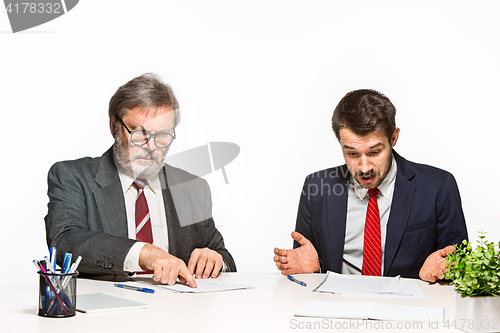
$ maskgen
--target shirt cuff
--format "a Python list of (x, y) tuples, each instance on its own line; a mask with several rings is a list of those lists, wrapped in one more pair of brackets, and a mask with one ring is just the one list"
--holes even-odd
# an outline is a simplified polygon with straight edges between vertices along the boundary
[(126, 272), (130, 272), (143, 271), (141, 267), (139, 265), (139, 255), (144, 245), (148, 244), (149, 243), (141, 242), (136, 242), (130, 249), (126, 257), (125, 258), (123, 270)]

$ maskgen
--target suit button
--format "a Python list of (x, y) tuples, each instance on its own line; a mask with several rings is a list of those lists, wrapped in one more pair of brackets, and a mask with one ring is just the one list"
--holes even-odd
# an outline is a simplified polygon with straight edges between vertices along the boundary
[(112, 269), (114, 265), (112, 264), (114, 263), (109, 263), (107, 266), (108, 269)]
[(101, 261), (97, 261), (96, 265), (97, 267), (101, 267)]

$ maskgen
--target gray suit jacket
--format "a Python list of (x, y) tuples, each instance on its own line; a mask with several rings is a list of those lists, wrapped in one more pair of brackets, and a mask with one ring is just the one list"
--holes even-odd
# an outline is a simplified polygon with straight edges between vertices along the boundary
[[(79, 255), (83, 258), (78, 271), (84, 275), (126, 275), (122, 267), (128, 251), (136, 241), (128, 238), (126, 211), (123, 191), (111, 148), (99, 158), (86, 157), (78, 160), (58, 162), (52, 166), (48, 174), (48, 213), (45, 218), (47, 243), (49, 247), (56, 246), (58, 264), (62, 264), (64, 253), (72, 253), (74, 259)], [(167, 221), (169, 253), (181, 259), (187, 264), (193, 249), (207, 247), (216, 251), (222, 255), (229, 271), (236, 271), (235, 263), (230, 253), (226, 250), (222, 236), (215, 227), (211, 214), (211, 199), (209, 187), (206, 181), (182, 170), (165, 165), (160, 174)]]

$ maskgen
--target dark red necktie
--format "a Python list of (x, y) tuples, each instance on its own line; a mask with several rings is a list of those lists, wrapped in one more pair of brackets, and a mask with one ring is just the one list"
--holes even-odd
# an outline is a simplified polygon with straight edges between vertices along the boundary
[(140, 241), (152, 244), (153, 242), (152, 230), (149, 210), (148, 206), (144, 192), (144, 186), (146, 185), (146, 181), (141, 179), (136, 179), (133, 185), (137, 190), (136, 206), (135, 213), (136, 239)]
[(376, 188), (374, 189), (369, 189), (368, 193), (370, 197), (366, 217), (364, 233), (363, 258), (362, 275), (379, 276), (381, 275), (381, 242), (380, 219), (377, 197), (380, 190)]
[[(145, 196), (144, 191), (144, 187), (147, 183), (146, 180), (136, 179), (133, 185), (137, 190), (136, 205), (135, 209), (136, 239), (140, 241), (152, 244), (153, 242), (152, 230), (150, 217), (149, 210)], [(136, 273), (138, 274), (151, 274), (155, 271), (150, 270), (142, 271)]]

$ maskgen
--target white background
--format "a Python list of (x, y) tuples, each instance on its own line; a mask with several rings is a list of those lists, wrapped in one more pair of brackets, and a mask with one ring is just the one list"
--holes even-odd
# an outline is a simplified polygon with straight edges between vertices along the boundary
[(230, 184), (225, 184), (220, 170), (205, 177), (212, 188), (215, 220), (240, 271), (274, 271), (273, 247), (292, 247), (290, 235), (294, 228), (298, 201), (304, 178), (309, 173), (344, 162), (329, 120), (337, 103), (349, 91), (361, 88), (376, 89), (387, 95), (398, 109), (396, 120), (402, 132), (395, 150), (407, 159), (440, 167), (453, 173), (459, 185), (470, 238), (477, 239), (477, 230), (486, 230), (490, 240), (500, 241), (497, 186), (499, 156), (496, 142), (500, 120), (498, 101), (500, 82), (500, 1), (162, 1), (84, 0), (64, 16), (24, 32), (12, 34), (6, 12), (0, 9), (0, 105), (2, 112), (1, 213), (0, 286), (37, 279), (31, 261), (46, 255), (44, 218), (47, 209), (46, 172), (55, 161), (86, 156), (100, 156), (113, 142), (108, 126), (107, 107), (110, 97), (120, 85), (145, 72), (154, 72), (171, 84), (180, 102), (183, 116), (171, 154), (216, 141), (234, 142), (241, 147), (240, 155), (225, 168)]

